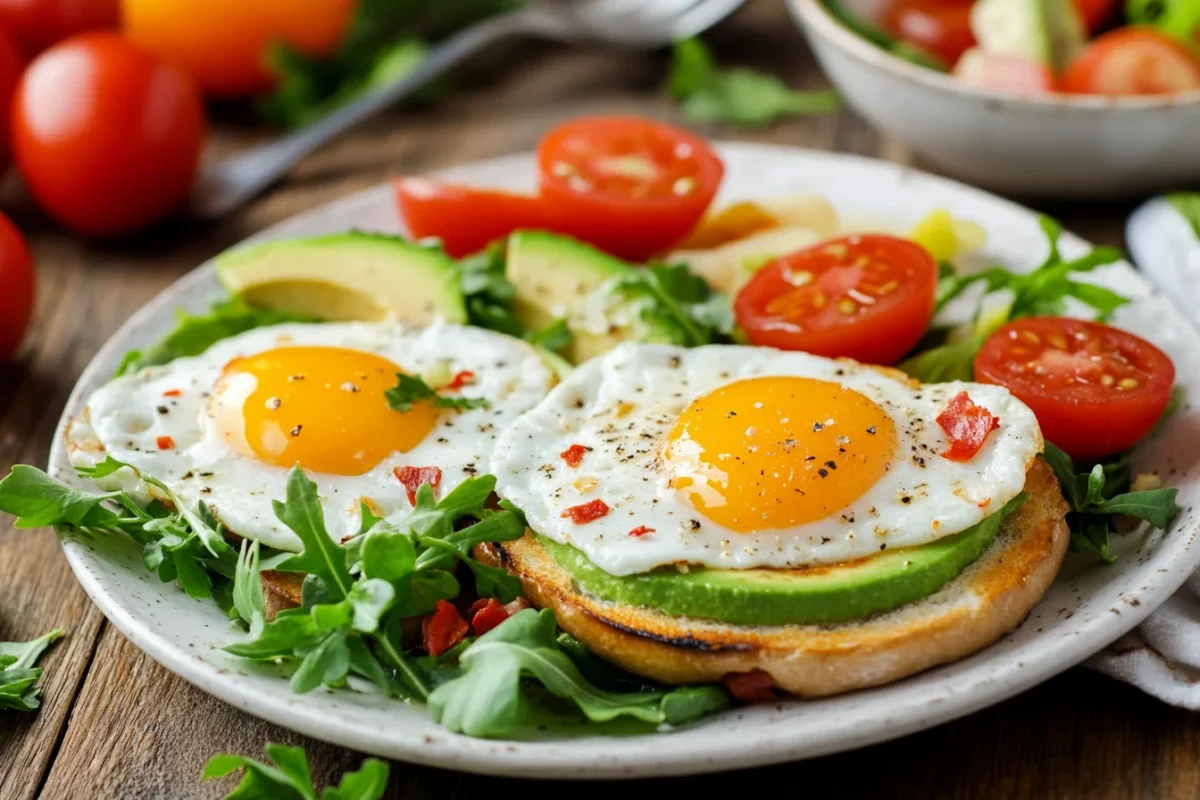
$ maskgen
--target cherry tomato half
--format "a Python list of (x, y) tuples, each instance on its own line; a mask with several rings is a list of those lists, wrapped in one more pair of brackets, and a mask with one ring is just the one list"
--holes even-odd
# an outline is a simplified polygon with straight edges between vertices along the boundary
[(1151, 431), (1168, 406), (1176, 372), (1170, 359), (1152, 344), (1130, 333), (1100, 323), (1060, 317), (1037, 317), (1018, 320), (999, 329), (987, 340), (974, 361), (975, 380), (1004, 386), (1034, 411), (1045, 438), (1075, 458), (1095, 457), (1113, 454), (1133, 446)]
[(96, 30), (116, 28), (120, 19), (120, 0), (0, 0), (0, 27), (14, 37), (30, 56), (47, 47), (74, 34)]
[(635, 117), (604, 117), (574, 119), (548, 132), (537, 149), (540, 193), (550, 228), (574, 236), (622, 258), (639, 261), (664, 252), (687, 235), (701, 218), (716, 192), (724, 172), (723, 164), (706, 142), (690, 133), (665, 124)]
[(970, 13), (973, 0), (899, 0), (888, 9), (884, 21), (884, 28), (895, 37), (907, 42), (940, 59), (947, 65), (954, 65), (966, 50), (975, 45), (976, 41), (970, 25)]
[(413, 238), (435, 237), (440, 239), (446, 252), (457, 259), (477, 252), (493, 241), (504, 237), (518, 229), (546, 229), (541, 199), (532, 196), (442, 183), (425, 178), (407, 177), (396, 180), (395, 185), (398, 207)]
[(25, 239), (8, 217), (0, 213), (0, 363), (7, 362), (16, 354), (32, 317), (35, 291), (35, 275), (31, 255)]
[(1024, 95), (1036, 95), (1049, 93), (1055, 89), (1054, 76), (1049, 69), (1032, 60), (1013, 55), (988, 53), (979, 48), (971, 48), (963, 54), (953, 70), (954, 76), (969, 84), (998, 91)]
[(1147, 28), (1125, 27), (1107, 33), (1090, 42), (1079, 56), (1067, 67), (1060, 80), (1060, 88), (1067, 92), (1116, 96), (1161, 94), (1200, 89), (1200, 61), (1180, 42)]
[(850, 357), (866, 363), (893, 364), (913, 348), (926, 330), (934, 312), (937, 265), (925, 249), (908, 240), (885, 235), (852, 235), (813, 246), (776, 260), (756, 273), (737, 295), (734, 305), (736, 320), (753, 344), (791, 350), (801, 350), (827, 357)]
[(184, 199), (194, 179), (204, 138), (205, 124), (202, 97), (194, 81), (182, 69), (148, 54), (112, 33), (88, 33), (69, 39), (44, 51), (25, 71), (13, 102), (12, 138), (17, 164), (32, 194), (50, 214), (69, 227), (89, 236), (115, 236), (132, 232), (165, 216)]

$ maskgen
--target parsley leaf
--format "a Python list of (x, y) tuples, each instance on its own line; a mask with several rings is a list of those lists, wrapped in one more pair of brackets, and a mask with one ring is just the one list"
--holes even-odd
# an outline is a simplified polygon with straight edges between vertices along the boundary
[(422, 378), (397, 372), (397, 386), (384, 392), (389, 406), (392, 410), (403, 413), (411, 411), (414, 403), (429, 400), (435, 408), (464, 409), (484, 408), (489, 405), (487, 398), (477, 397), (447, 396), (439, 394), (425, 382)]
[(35, 685), (43, 673), (43, 669), (34, 665), (48, 646), (63, 635), (62, 629), (55, 629), (32, 641), (20, 643), (0, 642), (0, 709), (31, 711), (39, 708), (41, 690)]
[(733, 332), (733, 317), (729, 297), (712, 289), (704, 279), (694, 274), (683, 264), (662, 265), (654, 264), (637, 270), (619, 279), (613, 286), (613, 290), (631, 300), (641, 299), (641, 316), (644, 323), (653, 330), (666, 332), (675, 343), (690, 347), (704, 345), (728, 338)]
[(508, 280), (506, 273), (506, 240), (497, 240), (482, 251), (459, 261), (460, 283), (466, 302), (470, 324), (521, 338), (553, 355), (559, 353), (571, 343), (573, 335), (563, 320), (559, 320), (539, 331), (529, 331), (518, 318), (513, 308), (517, 288)]
[(358, 771), (346, 773), (337, 787), (327, 787), (318, 795), (314, 786), (306, 755), (302, 748), (273, 743), (268, 743), (265, 748), (270, 764), (239, 755), (225, 754), (213, 756), (207, 763), (201, 777), (202, 781), (223, 777), (241, 769), (246, 770), (237, 787), (227, 796), (227, 800), (345, 800), (375, 800), (383, 796), (387, 786), (389, 767), (386, 762), (372, 758), (365, 759)]
[(707, 47), (696, 38), (675, 42), (668, 86), (669, 93), (680, 102), (684, 118), (693, 123), (723, 122), (746, 127), (762, 127), (780, 118), (789, 116), (832, 113), (840, 110), (842, 103), (836, 92), (830, 90), (802, 92), (791, 89), (777, 77), (745, 68), (717, 70)]
[(1181, 213), (1191, 226), (1197, 238), (1200, 239), (1200, 193), (1190, 192), (1180, 192), (1167, 195), (1167, 199)]

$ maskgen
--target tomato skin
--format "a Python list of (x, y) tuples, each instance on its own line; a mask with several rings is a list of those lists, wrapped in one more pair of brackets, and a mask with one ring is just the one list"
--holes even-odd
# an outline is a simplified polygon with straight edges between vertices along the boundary
[(35, 275), (32, 257), (24, 237), (8, 217), (0, 212), (0, 364), (10, 361), (16, 355), (32, 317), (35, 294)]
[(1060, 88), (1065, 92), (1116, 96), (1165, 94), (1200, 89), (1200, 62), (1182, 43), (1148, 28), (1130, 26), (1111, 31), (1090, 42), (1076, 60), (1069, 65), (1060, 78)]
[(59, 41), (75, 34), (96, 30), (117, 28), (120, 18), (120, 0), (0, 0), (0, 27), (18, 41), (28, 54), (34, 54)]
[(13, 97), (25, 66), (20, 50), (12, 38), (0, 30), (0, 177), (6, 172), (13, 159), (8, 135)]
[(974, 0), (898, 0), (886, 13), (883, 23), (884, 28), (895, 37), (918, 47), (949, 65), (955, 64), (963, 54), (977, 43), (970, 24), (970, 11)]
[[(800, 350), (827, 357), (846, 357), (873, 364), (894, 364), (907, 354), (924, 334), (934, 313), (937, 265), (925, 249), (908, 240), (886, 235), (854, 235), (828, 241), (783, 257), (760, 269), (743, 287), (734, 301), (735, 318), (752, 344), (787, 350)], [(873, 295), (873, 303), (851, 304), (848, 314), (841, 306), (852, 293)]]
[[(549, 228), (580, 239), (621, 258), (639, 262), (662, 253), (681, 240), (696, 226), (711, 202), (724, 175), (724, 165), (705, 141), (684, 130), (643, 118), (615, 116), (573, 119), (549, 131), (538, 146), (539, 191)], [(639, 169), (624, 170), (620, 165), (632, 164)]]
[(69, 39), (44, 51), (25, 71), (13, 101), (12, 142), (18, 166), (32, 194), (49, 213), (65, 225), (88, 236), (107, 237), (128, 234), (162, 218), (180, 204), (190, 188), (197, 170), (206, 128), (202, 98), (193, 80), (182, 70), (141, 51), (113, 33), (90, 33)]
[(1131, 333), (1100, 323), (1060, 317), (1033, 317), (1012, 322), (996, 331), (982, 346), (973, 367), (976, 381), (1002, 385), (1034, 411), (1045, 438), (1075, 458), (1100, 457), (1120, 452), (1136, 444), (1154, 428), (1170, 401), (1176, 371), (1171, 360), (1155, 346)]
[(444, 183), (421, 177), (401, 177), (394, 183), (399, 210), (413, 238), (435, 237), (440, 239), (446, 252), (454, 258), (460, 258), (482, 250), (491, 243), (519, 229), (543, 229), (547, 227), (541, 200), (532, 196)]
[(1055, 91), (1055, 77), (1049, 69), (1031, 60), (1011, 55), (987, 53), (978, 48), (971, 48), (960, 58), (953, 71), (955, 77), (969, 84), (993, 90), (1025, 95), (1040, 95)]
[(272, 42), (283, 41), (308, 56), (330, 55), (342, 41), (357, 7), (357, 0), (158, 0), (122, 0), (122, 25), (127, 38), (150, 52), (180, 64), (199, 81), (207, 94), (222, 97), (246, 97), (270, 89), (276, 81), (266, 62)]

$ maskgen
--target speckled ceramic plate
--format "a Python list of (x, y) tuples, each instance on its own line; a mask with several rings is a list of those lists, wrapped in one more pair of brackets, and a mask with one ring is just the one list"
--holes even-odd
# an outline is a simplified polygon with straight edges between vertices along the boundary
[[(283, 676), (224, 654), (219, 647), (234, 634), (212, 603), (196, 601), (146, 573), (134, 543), (117, 537), (86, 540), (64, 536), (63, 549), (81, 584), (113, 624), (146, 653), (193, 684), (245, 711), (320, 739), (383, 756), (468, 771), (526, 777), (607, 778), (695, 773), (787, 761), (861, 746), (933, 726), (1007, 698), (1083, 660), (1135, 626), (1200, 564), (1193, 507), (1200, 501), (1200, 485), (1194, 480), (1200, 458), (1200, 413), (1187, 408), (1173, 417), (1159, 437), (1139, 448), (1137, 467), (1158, 471), (1179, 490), (1183, 511), (1166, 534), (1128, 535), (1119, 542), (1119, 563), (1101, 568), (1090, 558), (1070, 556), (1062, 575), (1022, 626), (993, 646), (969, 658), (885, 687), (822, 700), (735, 709), (674, 732), (612, 738), (578, 734), (551, 740), (500, 743), (449, 734), (430, 720), (423, 708), (347, 691), (292, 695)], [(809, 191), (824, 195), (844, 216), (908, 226), (935, 207), (983, 224), (988, 234), (987, 256), (1014, 268), (1030, 268), (1042, 259), (1045, 245), (1032, 212), (979, 191), (891, 164), (856, 157), (735, 143), (721, 148), (727, 165), (723, 201)], [(143, 346), (171, 327), (176, 307), (199, 311), (222, 292), (208, 263), (184, 277), (131, 318), (94, 358), (72, 394), (63, 419), (80, 411), (90, 393), (109, 378), (126, 349)], [(1162, 295), (1156, 294), (1128, 265), (1120, 264), (1097, 273), (1098, 280), (1136, 299), (1119, 313), (1117, 323), (1157, 343), (1176, 359), (1179, 381), (1193, 397), (1200, 397), (1200, 337)], [(359, 229), (401, 231), (390, 188), (380, 186), (295, 218), (262, 233), (263, 238)], [(454, 180), (519, 189), (533, 184), (533, 159), (524, 154), (461, 167), (444, 174)], [(49, 467), (59, 478), (77, 484), (65, 457), (59, 433)], [(1069, 254), (1085, 244), (1067, 236), (1063, 248)]]

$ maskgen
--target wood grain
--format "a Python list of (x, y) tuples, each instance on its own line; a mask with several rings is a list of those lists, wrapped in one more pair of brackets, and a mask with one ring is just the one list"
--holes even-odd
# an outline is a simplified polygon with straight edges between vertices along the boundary
[[(76, 378), (93, 352), (130, 313), (189, 268), (266, 225), (399, 173), (418, 172), (532, 147), (546, 126), (580, 113), (622, 111), (672, 119), (676, 113), (660, 92), (667, 62), (662, 54), (638, 56), (520, 43), (473, 66), (473, 85), (434, 109), (392, 113), (363, 127), (312, 157), (270, 194), (218, 224), (171, 221), (131, 242), (87, 246), (65, 235), (10, 192), (4, 199), (33, 243), (40, 270), (37, 321), (20, 364), (0, 369), (0, 473), (15, 463), (44, 463), (57, 416)], [(1073, 671), (996, 707), (905, 739), (850, 753), (790, 765), (697, 778), (636, 782), (617, 787), (527, 784), (394, 763), (389, 797), (454, 799), (530, 792), (656, 796), (711, 790), (776, 795), (919, 798), (1067, 798), (1200, 797), (1200, 717), (1167, 706), (1091, 672)], [(358, 764), (362, 755), (306, 739), (237, 711), (183, 682), (144, 656), (101, 618), (77, 586), (50, 532), (15, 531), (2, 519), (0, 533), (0, 639), (27, 639), (58, 625), (69, 633), (46, 658), (45, 703), (39, 714), (0, 717), (0, 798), (218, 798), (234, 781), (198, 784), (202, 764), (217, 751), (260, 756), (266, 741), (304, 744), (319, 784)], [(825, 81), (777, 3), (761, 0), (707, 36), (722, 59), (781, 72), (795, 86), (821, 87)], [(713, 135), (867, 154), (919, 165), (907, 149), (845, 114), (787, 121), (761, 132), (704, 131)], [(1127, 204), (1046, 207), (1078, 233), (1103, 243), (1121, 245)], [(231, 152), (262, 135), (246, 125), (218, 124), (211, 155)]]

